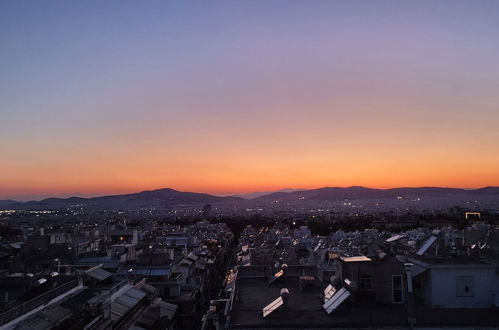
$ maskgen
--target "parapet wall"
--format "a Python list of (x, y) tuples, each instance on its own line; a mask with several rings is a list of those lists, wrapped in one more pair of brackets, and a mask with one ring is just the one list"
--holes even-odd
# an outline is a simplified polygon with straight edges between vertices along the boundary
[[(276, 271), (273, 267), (269, 266), (247, 266), (238, 268), (238, 278), (266, 278), (274, 275)], [(314, 265), (310, 266), (298, 265), (288, 265), (286, 272), (286, 276), (302, 276), (306, 275), (313, 276), (317, 276), (318, 271), (319, 271), (318, 267)]]

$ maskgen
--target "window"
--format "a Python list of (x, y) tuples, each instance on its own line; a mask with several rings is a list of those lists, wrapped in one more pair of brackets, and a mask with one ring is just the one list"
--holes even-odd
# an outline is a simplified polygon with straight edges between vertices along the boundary
[(395, 304), (402, 304), (404, 300), (403, 287), (403, 276), (401, 275), (392, 275), (392, 302)]
[(474, 281), (473, 276), (458, 276), (457, 278), (456, 276), (457, 289), (456, 293), (457, 297), (473, 297), (474, 295)]
[(360, 274), (359, 285), (360, 290), (372, 290), (372, 279), (370, 275), (363, 275), (365, 274), (361, 275)]

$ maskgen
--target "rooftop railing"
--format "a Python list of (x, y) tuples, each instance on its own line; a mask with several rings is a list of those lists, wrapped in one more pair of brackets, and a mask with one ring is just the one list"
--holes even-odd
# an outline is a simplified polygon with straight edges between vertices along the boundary
[(39, 296), (27, 301), (8, 310), (0, 314), (0, 325), (4, 324), (34, 309), (44, 304), (74, 288), (78, 285), (78, 280), (74, 279), (59, 286)]

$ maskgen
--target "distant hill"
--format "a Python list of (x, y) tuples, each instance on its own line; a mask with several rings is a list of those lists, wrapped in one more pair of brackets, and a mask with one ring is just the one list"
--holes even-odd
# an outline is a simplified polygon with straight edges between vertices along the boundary
[(88, 198), (77, 197), (65, 198), (49, 198), (39, 201), (20, 202), (9, 200), (0, 201), (0, 207), (4, 209), (29, 210), (56, 210), (80, 207), (89, 210), (134, 210), (142, 208), (149, 208), (166, 209), (201, 206), (207, 204), (229, 205), (244, 207), (257, 204), (268, 204), (277, 201), (291, 204), (295, 203), (308, 202), (334, 201), (348, 199), (352, 200), (359, 199), (389, 199), (399, 197), (428, 197), (437, 198), (444, 197), (452, 199), (457, 198), (476, 198), (481, 197), (488, 200), (499, 201), (499, 187), (488, 187), (477, 189), (466, 189), (431, 187), (409, 188), (375, 189), (358, 186), (344, 187), (328, 187), (306, 190), (285, 190), (262, 195), (249, 199), (245, 199), (238, 196), (221, 197), (202, 193), (182, 192), (168, 188), (121, 195), (116, 195)]
[(80, 206), (86, 209), (107, 210), (150, 208), (168, 208), (186, 206), (192, 206), (208, 204), (231, 203), (236, 203), (244, 200), (238, 197), (220, 197), (202, 193), (184, 192), (177, 191), (169, 188), (161, 189), (121, 195), (116, 195), (88, 198), (73, 197), (69, 198), (48, 198), (40, 201), (18, 202), (10, 203), (6, 205), (14, 209), (23, 209), (27, 210), (46, 209), (50, 210), (63, 209)]
[(17, 203), (17, 201), (11, 200), (0, 200), (0, 207), (4, 207)]
[(256, 192), (249, 193), (245, 194), (233, 195), (235, 197), (240, 197), (246, 199), (252, 199), (271, 194), (275, 193), (284, 192), (291, 192), (302, 191), (306, 189), (298, 189), (288, 188), (286, 189), (281, 189), (276, 191)]
[(488, 187), (477, 189), (441, 188), (437, 187), (405, 188), (379, 189), (375, 189), (358, 186), (346, 187), (348, 188), (334, 187), (329, 187), (293, 192), (277, 192), (255, 198), (253, 202), (270, 202), (278, 200), (280, 201), (311, 200), (330, 201), (344, 199), (370, 199), (393, 198), (400, 196), (417, 196), (421, 197), (426, 196), (476, 195), (497, 195), (499, 199), (499, 187)]

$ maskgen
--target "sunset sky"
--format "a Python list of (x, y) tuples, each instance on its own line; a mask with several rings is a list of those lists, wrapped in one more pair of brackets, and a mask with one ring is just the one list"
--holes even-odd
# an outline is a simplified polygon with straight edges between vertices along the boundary
[(0, 198), (30, 199), (46, 196), (97, 195), (170, 187), (178, 190), (225, 194), (277, 189), (359, 185), (381, 188), (407, 186), (481, 187), (499, 184), (499, 1), (304, 1), (1, 1), (0, 6)]

